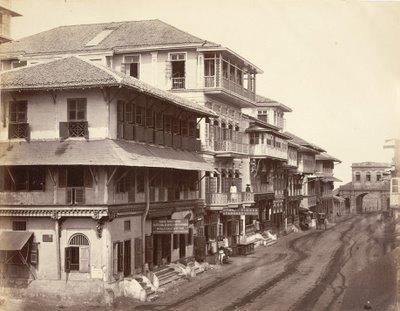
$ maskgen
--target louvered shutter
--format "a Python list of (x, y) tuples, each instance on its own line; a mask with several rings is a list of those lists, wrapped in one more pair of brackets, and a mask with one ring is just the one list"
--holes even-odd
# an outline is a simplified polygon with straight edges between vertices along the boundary
[(145, 236), (145, 259), (146, 263), (152, 264), (153, 262), (153, 236), (151, 235), (149, 236)]
[(71, 258), (71, 247), (66, 247), (65, 250), (65, 262), (64, 269), (65, 267), (65, 272), (70, 272)]
[(135, 269), (141, 269), (142, 265), (142, 239), (140, 238), (135, 238)]
[(122, 242), (118, 242), (118, 272), (122, 272), (123, 270), (123, 244)]
[(113, 246), (113, 274), (116, 275), (118, 274), (118, 243), (114, 243)]
[(209, 177), (209, 189), (210, 193), (217, 193), (217, 177)]
[(73, 204), (73, 189), (66, 189), (66, 204)]
[(84, 273), (90, 272), (90, 250), (89, 246), (82, 246), (80, 247), (79, 248), (79, 271), (82, 272), (86, 272)]
[(69, 137), (69, 133), (68, 122), (59, 122), (59, 135), (61, 140), (64, 140), (68, 138)]
[(38, 243), (32, 243), (31, 247), (30, 259), (30, 263), (35, 266), (39, 265), (38, 264)]

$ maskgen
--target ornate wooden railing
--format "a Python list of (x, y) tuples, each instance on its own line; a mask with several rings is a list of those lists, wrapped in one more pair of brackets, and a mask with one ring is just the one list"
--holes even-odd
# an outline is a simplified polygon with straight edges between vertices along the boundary
[(9, 139), (21, 138), (25, 139), (29, 139), (29, 123), (10, 123), (9, 126)]
[(174, 77), (176, 78), (172, 78), (172, 89), (185, 89), (185, 77)]

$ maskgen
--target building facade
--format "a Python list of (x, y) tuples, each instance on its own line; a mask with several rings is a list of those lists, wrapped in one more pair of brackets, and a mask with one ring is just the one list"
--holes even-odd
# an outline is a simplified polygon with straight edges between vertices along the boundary
[(350, 207), (351, 213), (361, 213), (377, 211), (384, 211), (389, 209), (389, 194), (390, 182), (389, 178), (391, 165), (386, 163), (368, 162), (352, 163), (352, 182), (351, 182), (339, 187), (338, 195), (342, 197), (346, 200), (346, 205)]
[[(2, 66), (2, 127), (0, 133), (5, 161), (2, 165), (3, 183), (2, 220), (7, 232), (17, 231), (34, 232), (28, 238), (38, 255), (52, 251), (52, 268), (34, 268), (38, 277), (63, 278), (84, 267), (84, 278), (99, 278), (109, 281), (137, 271), (146, 263), (152, 268), (170, 262), (191, 259), (205, 260), (207, 255), (214, 254), (223, 237), (234, 250), (239, 245), (246, 245), (254, 234), (268, 230), (280, 232), (298, 224), (302, 212), (330, 212), (334, 159), (325, 154), (323, 149), (285, 131), (285, 113), (291, 112), (290, 107), (256, 94), (256, 77), (262, 70), (230, 49), (196, 37), (158, 20), (143, 21), (63, 26), (0, 46), (0, 58)], [(69, 40), (56, 40), (59, 36)]]

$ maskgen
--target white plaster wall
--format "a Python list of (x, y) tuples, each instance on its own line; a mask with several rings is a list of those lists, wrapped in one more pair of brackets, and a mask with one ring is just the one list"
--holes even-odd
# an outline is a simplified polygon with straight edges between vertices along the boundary
[[(26, 231), (33, 232), (34, 237), (33, 242), (39, 243), (38, 246), (38, 264), (36, 267), (32, 266), (32, 268), (36, 270), (37, 279), (57, 279), (57, 256), (55, 228), (55, 220), (48, 218), (28, 218), (20, 217), (16, 218), (6, 217), (2, 217), (0, 220), (0, 233), (3, 231), (12, 231), (12, 221), (26, 221)], [(53, 236), (53, 242), (43, 242), (42, 239), (43, 234), (49, 234)]]
[(100, 238), (97, 236), (96, 229), (97, 222), (93, 219), (89, 218), (68, 218), (63, 222), (61, 230), (60, 246), (61, 252), (61, 273), (63, 281), (67, 279), (67, 274), (65, 271), (65, 247), (67, 247), (70, 239), (75, 233), (82, 233), (88, 238), (90, 246), (90, 273), (81, 273), (73, 271), (69, 273), (68, 278), (70, 280), (82, 280), (94, 278), (103, 279), (103, 272), (107, 270), (107, 262), (104, 261), (103, 252), (106, 252), (103, 241), (104, 235)]
[[(50, 92), (20, 93), (15, 94), (15, 100), (28, 100), (27, 116), (27, 120), (30, 126), (32, 140), (55, 139), (59, 139), (59, 122), (67, 122), (67, 98), (87, 98), (87, 119), (89, 126), (89, 139), (97, 139), (106, 138), (108, 135), (108, 116), (107, 107), (100, 89), (87, 90), (83, 90), (59, 91), (54, 102)], [(6, 124), (0, 127), (0, 141), (8, 140), (9, 106), (8, 105), (12, 98), (5, 94), (2, 99), (2, 103), (1, 107), (6, 109), (0, 113), (5, 114)]]

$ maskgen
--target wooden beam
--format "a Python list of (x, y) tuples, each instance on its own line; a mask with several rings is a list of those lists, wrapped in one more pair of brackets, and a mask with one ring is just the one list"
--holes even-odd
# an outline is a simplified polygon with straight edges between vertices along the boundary
[(7, 168), (6, 168), (9, 175), (12, 180), (12, 181), (15, 186), (15, 180), (8, 166)]
[(115, 167), (110, 177), (107, 181), (106, 186), (110, 186), (109, 185), (115, 174), (118, 168), (119, 167)]
[(52, 173), (50, 168), (48, 167), (47, 169), (50, 177), (52, 181), (54, 186), (56, 185), (56, 182), (53, 174)]
[(96, 185), (98, 184), (98, 181), (96, 175), (93, 170), (91, 166), (89, 166), (89, 170)]

